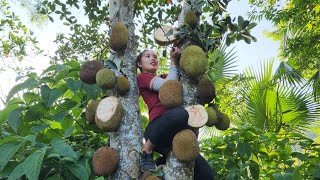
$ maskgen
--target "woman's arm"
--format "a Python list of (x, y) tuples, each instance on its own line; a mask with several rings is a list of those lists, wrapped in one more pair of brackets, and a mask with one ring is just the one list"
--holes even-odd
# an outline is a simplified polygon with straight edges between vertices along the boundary
[(168, 74), (166, 78), (164, 79), (161, 78), (156, 76), (156, 77), (153, 78), (150, 83), (150, 89), (154, 91), (159, 91), (161, 86), (168, 80), (178, 80), (178, 71), (176, 66), (175, 65), (176, 60), (179, 56), (181, 54), (181, 50), (179, 48), (175, 47), (170, 51), (170, 54), (171, 66)]

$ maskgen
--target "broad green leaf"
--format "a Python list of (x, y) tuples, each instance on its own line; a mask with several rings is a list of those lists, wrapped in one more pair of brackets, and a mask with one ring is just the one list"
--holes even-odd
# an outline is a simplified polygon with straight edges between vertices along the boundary
[(69, 89), (75, 93), (76, 92), (81, 88), (81, 84), (82, 84), (80, 80), (74, 80), (70, 78), (68, 78), (67, 81), (67, 85)]
[(48, 180), (64, 180), (60, 175), (56, 174), (47, 178), (45, 179)]
[(20, 117), (22, 112), (25, 108), (21, 107), (17, 109), (16, 109), (9, 114), (8, 117), (8, 123), (16, 133), (17, 133), (20, 121)]
[(316, 178), (320, 178), (320, 164), (319, 164), (314, 167), (313, 176)]
[(47, 85), (43, 85), (42, 87), (41, 85), (41, 97), (43, 98), (46, 108), (48, 108), (52, 106), (52, 104), (63, 94), (59, 91), (61, 90), (55, 89), (50, 89)]
[(46, 118), (52, 120), (59, 122), (62, 122), (64, 119), (67, 113), (68, 112), (62, 111), (64, 112), (55, 113), (57, 114), (47, 116)]
[(23, 94), (23, 98), (26, 103), (29, 104), (34, 101), (35, 101), (39, 99), (39, 95), (31, 92), (26, 92)]
[(98, 96), (101, 92), (101, 88), (100, 88), (95, 84), (96, 85), (91, 85), (84, 83), (82, 83), (82, 87), (87, 95), (92, 99), (95, 99), (93, 100), (97, 99)]
[(258, 24), (254, 22), (253, 22), (249, 24), (247, 29), (249, 30), (253, 28)]
[(30, 106), (29, 110), (28, 110), (24, 116), (24, 120), (29, 121), (35, 121), (41, 119), (47, 112), (47, 111), (44, 104), (43, 103), (40, 103)]
[(23, 167), (25, 173), (28, 179), (33, 180), (37, 180), (39, 176), (41, 167), (45, 153), (46, 153), (46, 147), (43, 148), (34, 152), (26, 158), (24, 162), (22, 163), (24, 164)]
[(244, 29), (249, 25), (250, 21), (246, 20), (245, 20), (242, 25), (242, 29)]
[(87, 172), (85, 167), (83, 165), (79, 164), (70, 164), (72, 165), (67, 165), (68, 169), (77, 177), (82, 180), (86, 180), (89, 179), (89, 176)]
[(0, 179), (8, 179), (8, 178), (10, 175), (14, 170), (20, 163), (16, 161), (9, 161), (5, 167), (1, 172), (0, 170)]
[(30, 129), (31, 131), (31, 132), (35, 134), (51, 126), (48, 124), (41, 124), (39, 125), (34, 126)]
[(1, 154), (0, 159), (0, 172), (2, 171), (12, 157), (18, 150), (21, 146), (21, 144), (7, 143), (8, 144), (4, 144), (0, 146), (0, 150)]
[(6, 102), (8, 102), (15, 94), (24, 89), (29, 89), (34, 88), (38, 85), (38, 81), (36, 79), (32, 78), (28, 78), (27, 80), (23, 82), (18, 84), (11, 88), (11, 90), (10, 90), (6, 99)]
[(243, 25), (244, 20), (242, 16), (238, 16), (238, 23), (239, 27), (242, 27)]
[(246, 157), (250, 157), (251, 153), (252, 153), (252, 149), (250, 144), (246, 141), (242, 142), (241, 141), (238, 145), (237, 150), (239, 155), (243, 157), (246, 156)]
[(77, 159), (78, 157), (76, 153), (72, 148), (71, 146), (66, 144), (63, 139), (57, 138), (56, 138), (51, 141), (51, 144), (55, 152), (61, 156), (72, 157), (70, 158)]
[(28, 179), (33, 180), (37, 180), (39, 176), (40, 172), (40, 170), (43, 160), (46, 151), (46, 147), (44, 148), (43, 148), (34, 152), (30, 155), (21, 163), (16, 167), (10, 175), (8, 179), (11, 180), (15, 180), (24, 175), (26, 175)]
[(0, 125), (2, 125), (5, 121), (6, 123), (9, 113), (19, 108), (20, 106), (16, 104), (9, 104), (11, 105), (7, 105), (1, 112), (0, 110)]
[(64, 138), (68, 138), (73, 132), (74, 131), (74, 127), (72, 126), (70, 127), (65, 131)]

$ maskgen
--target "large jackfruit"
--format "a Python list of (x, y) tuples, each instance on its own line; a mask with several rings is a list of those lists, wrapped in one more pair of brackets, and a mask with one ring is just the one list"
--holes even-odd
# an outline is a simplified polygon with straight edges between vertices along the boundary
[(92, 160), (93, 170), (95, 175), (100, 176), (106, 176), (110, 175), (114, 173), (118, 167), (120, 159), (120, 157), (118, 151), (110, 147), (100, 147), (93, 155)]
[(123, 114), (123, 108), (121, 103), (119, 99), (113, 96), (109, 96), (101, 100), (97, 108), (96, 112), (95, 121), (98, 127), (103, 130), (108, 132), (117, 131), (120, 125)]
[(128, 30), (126, 26), (126, 25), (121, 22), (116, 22), (112, 27), (109, 43), (110, 48), (115, 51), (121, 51), (125, 49), (126, 49), (128, 41), (129, 33), (128, 35)]
[(110, 89), (114, 87), (116, 83), (116, 78), (115, 74), (112, 70), (105, 68), (97, 72), (96, 79), (96, 81), (97, 85), (101, 87), (101, 88), (107, 90), (105, 89)]
[(199, 47), (195, 45), (192, 45), (184, 49), (181, 55), (180, 62), (179, 61), (180, 66), (186, 74), (189, 77), (194, 79), (198, 77), (204, 73), (206, 69), (207, 63), (206, 55), (204, 51)]
[(170, 109), (174, 108), (179, 107), (182, 105), (183, 101), (183, 87), (181, 83), (177, 80), (168, 80), (162, 85), (159, 91), (159, 98), (161, 102), (166, 108)]
[(80, 71), (80, 77), (81, 81), (87, 84), (95, 84), (96, 82), (96, 75), (98, 71), (102, 69), (104, 65), (99, 61), (95, 60), (91, 60), (93, 61), (87, 61), (81, 66)]
[(184, 162), (190, 162), (195, 160), (199, 155), (200, 150), (196, 135), (189, 129), (185, 129), (179, 132), (175, 135), (172, 143), (173, 147), (173, 153), (174, 155), (179, 161)]
[(194, 11), (190, 10), (189, 10), (185, 13), (184, 20), (185, 24), (187, 24), (192, 28), (196, 27), (198, 23), (199, 19), (195, 13)]
[(215, 88), (213, 84), (210, 80), (206, 78), (202, 78), (198, 83), (197, 88), (197, 92), (200, 99), (203, 103), (209, 103), (216, 97)]
[(215, 124), (215, 127), (219, 130), (227, 130), (230, 126), (230, 120), (227, 114), (223, 113), (222, 113), (223, 115), (221, 119), (220, 118), (217, 124)]

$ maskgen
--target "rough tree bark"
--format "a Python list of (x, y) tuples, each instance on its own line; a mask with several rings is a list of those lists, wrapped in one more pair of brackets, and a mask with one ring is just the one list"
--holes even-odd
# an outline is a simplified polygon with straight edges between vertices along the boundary
[(122, 22), (126, 24), (129, 32), (129, 39), (127, 47), (124, 52), (113, 52), (112, 57), (114, 61), (119, 67), (121, 61), (123, 61), (122, 71), (127, 77), (130, 83), (130, 91), (124, 96), (118, 96), (124, 108), (124, 115), (118, 131), (109, 133), (110, 139), (110, 146), (118, 150), (120, 155), (120, 161), (118, 169), (114, 176), (115, 179), (124, 180), (135, 179), (139, 178), (140, 174), (139, 165), (140, 167), (140, 156), (139, 152), (141, 148), (142, 130), (140, 119), (138, 89), (137, 91), (136, 79), (135, 58), (138, 44), (137, 43), (137, 39), (133, 32), (135, 28), (133, 22), (134, 15), (133, 14), (133, 0), (109, 0), (109, 10), (111, 25), (117, 22)]
[[(182, 163), (173, 156), (172, 151), (167, 158), (166, 165), (164, 168), (165, 179), (168, 180), (182, 179), (185, 180), (192, 180), (194, 175), (194, 162), (186, 163)], [(197, 80), (194, 80), (190, 79), (179, 67), (180, 77), (180, 81), (183, 85), (183, 107), (198, 104), (198, 101), (196, 88), (197, 84)], [(178, 22), (178, 26), (182, 25), (184, 22), (184, 18), (185, 12), (189, 10), (190, 9), (190, 5), (186, 4), (185, 3), (179, 16)], [(180, 44), (179, 42), (179, 46), (182, 50), (188, 46), (190, 42), (189, 41), (185, 41)], [(199, 0), (191, 0), (191, 4), (194, 4), (199, 2)]]

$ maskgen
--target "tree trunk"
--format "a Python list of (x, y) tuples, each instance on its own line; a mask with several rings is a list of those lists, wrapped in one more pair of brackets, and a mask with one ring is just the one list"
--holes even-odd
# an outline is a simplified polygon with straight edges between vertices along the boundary
[(109, 133), (110, 139), (110, 146), (118, 150), (120, 155), (120, 161), (118, 169), (114, 176), (114, 179), (124, 180), (135, 179), (139, 178), (140, 174), (140, 154), (142, 135), (142, 129), (140, 120), (138, 92), (136, 82), (136, 76), (135, 59), (137, 47), (137, 39), (134, 34), (133, 13), (133, 2), (130, 0), (109, 0), (109, 9), (111, 24), (118, 22), (122, 22), (127, 25), (129, 35), (129, 39), (126, 50), (123, 52), (114, 52), (114, 61), (118, 66), (118, 70), (120, 67), (120, 62), (123, 61), (122, 71), (127, 77), (130, 83), (130, 91), (124, 96), (118, 96), (124, 108), (124, 114), (118, 131)]
[[(194, 162), (186, 163), (182, 163), (173, 156), (172, 151), (167, 158), (166, 165), (164, 169), (165, 179), (168, 180), (182, 179), (185, 180), (192, 180), (194, 175)], [(197, 81), (193, 80), (186, 76), (184, 72), (182, 71), (180, 67), (179, 66), (180, 77), (180, 81), (183, 85), (183, 107), (198, 104), (197, 93), (196, 89)], [(178, 26), (182, 25), (184, 22), (184, 15), (186, 11), (190, 9), (190, 5), (186, 4), (184, 4), (180, 15), (178, 21)], [(187, 47), (189, 45), (189, 41), (185, 41), (181, 43), (179, 43), (179, 48), (183, 49)], [(191, 3), (194, 4), (198, 2), (200, 0), (191, 0)]]

